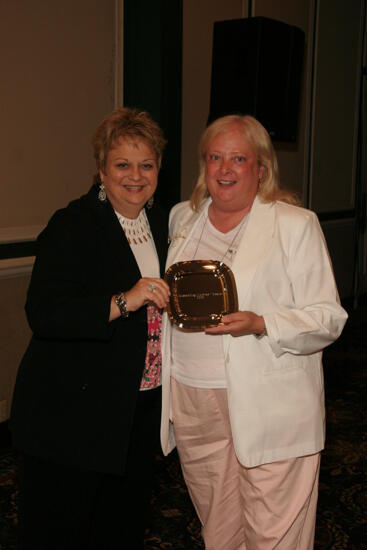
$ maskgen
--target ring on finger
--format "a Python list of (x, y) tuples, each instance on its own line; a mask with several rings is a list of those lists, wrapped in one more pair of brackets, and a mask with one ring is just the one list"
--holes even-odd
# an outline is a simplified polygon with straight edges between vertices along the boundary
[(156, 286), (154, 283), (152, 283), (149, 288), (150, 292), (155, 292)]

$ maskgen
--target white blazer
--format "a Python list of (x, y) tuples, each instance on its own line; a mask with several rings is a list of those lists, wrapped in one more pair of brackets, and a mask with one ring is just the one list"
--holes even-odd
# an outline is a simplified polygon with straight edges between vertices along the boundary
[[(322, 349), (338, 338), (348, 317), (340, 303), (329, 256), (322, 231), (316, 215), (311, 211), (281, 202), (264, 204), (256, 197), (245, 230), (231, 268), (237, 284), (239, 310), (252, 311), (264, 317), (267, 335), (259, 339), (254, 335), (235, 337), (223, 335), (229, 409), (235, 452), (240, 462), (247, 467), (315, 453), (323, 449), (325, 438), (325, 421)], [(168, 254), (167, 267), (176, 262), (211, 199), (208, 199), (199, 212), (193, 212), (186, 201), (173, 207), (170, 216), (170, 231), (171, 243)], [(171, 324), (165, 312), (163, 320), (162, 347), (162, 384), (163, 388), (161, 438), (163, 453), (168, 454), (175, 445), (170, 416), (170, 382)]]

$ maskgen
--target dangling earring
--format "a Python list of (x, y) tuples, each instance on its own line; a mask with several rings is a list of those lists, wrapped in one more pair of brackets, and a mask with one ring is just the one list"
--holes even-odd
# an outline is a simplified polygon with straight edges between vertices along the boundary
[(147, 209), (151, 209), (153, 207), (154, 201), (154, 196), (152, 196), (147, 202), (145, 206), (146, 206)]
[(98, 198), (102, 203), (106, 202), (106, 194), (105, 187), (101, 181), (98, 194)]

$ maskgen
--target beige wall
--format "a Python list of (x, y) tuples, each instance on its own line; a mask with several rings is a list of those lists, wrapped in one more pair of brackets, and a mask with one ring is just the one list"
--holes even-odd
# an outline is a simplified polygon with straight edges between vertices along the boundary
[(2, 153), (2, 179), (6, 186), (0, 202), (0, 228), (44, 225), (53, 211), (88, 189), (94, 170), (94, 163), (91, 152), (90, 137), (93, 130), (102, 117), (114, 107), (114, 0), (64, 0), (60, 2), (14, 0), (1, 3), (0, 32), (0, 69), (1, 75), (0, 102), (1, 116), (0, 149)]
[[(47, 2), (43, 0), (14, 0), (1, 3), (0, 30), (0, 120), (0, 150), (2, 154), (2, 168), (0, 212), (0, 244), (34, 237), (56, 209), (88, 190), (95, 170), (90, 143), (91, 134), (104, 115), (111, 111), (117, 101), (116, 95), (121, 92), (121, 82), (116, 82), (115, 73), (121, 79), (120, 67), (115, 55), (116, 40), (115, 19), (120, 16), (122, 3), (118, 0), (64, 0), (60, 2)], [(8, 414), (16, 372), (30, 335), (24, 313), (24, 305), (31, 267), (29, 259), (0, 260), (0, 413)]]

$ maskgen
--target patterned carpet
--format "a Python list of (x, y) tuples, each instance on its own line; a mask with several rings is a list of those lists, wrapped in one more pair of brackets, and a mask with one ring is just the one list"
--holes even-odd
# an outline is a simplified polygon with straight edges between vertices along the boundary
[[(325, 351), (324, 359), (326, 388), (327, 418), (327, 445), (322, 459), (315, 550), (358, 550), (367, 549), (367, 410), (366, 406), (367, 376), (367, 307), (362, 307), (351, 314), (344, 333), (338, 342)], [(200, 527), (183, 482), (176, 453), (172, 453), (168, 458), (157, 457), (157, 470), (151, 526), (146, 538), (146, 550), (198, 550), (204, 548), (200, 535)], [(16, 473), (14, 453), (8, 446), (0, 450), (0, 550), (15, 550), (17, 516), (16, 501)]]

